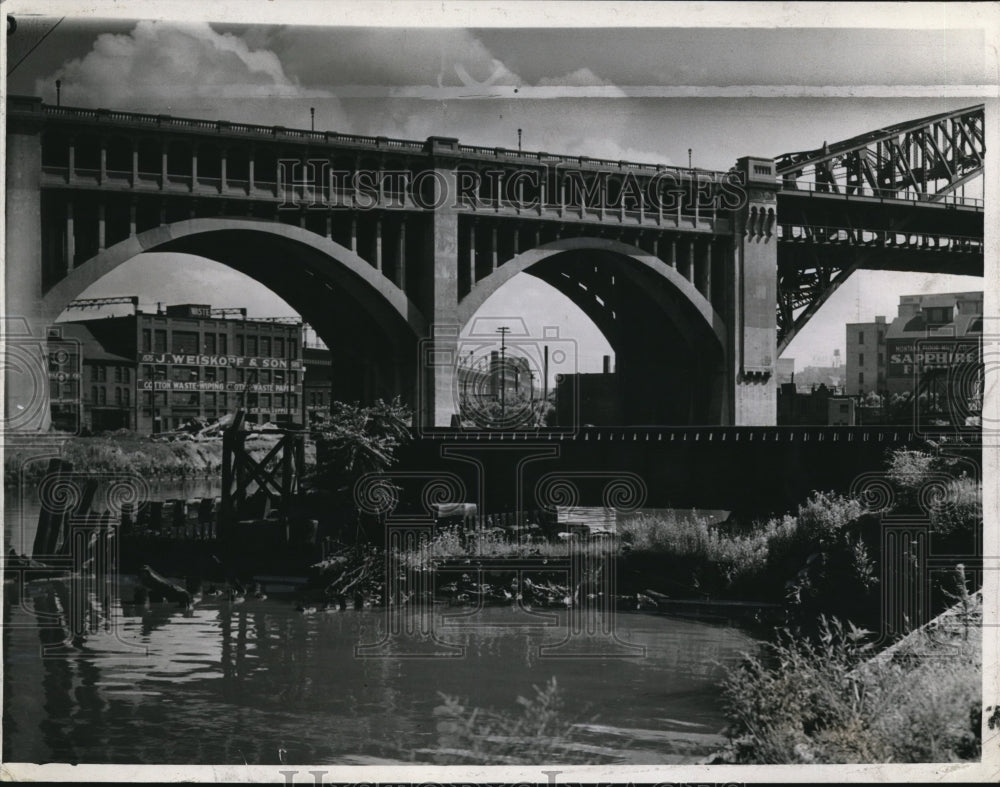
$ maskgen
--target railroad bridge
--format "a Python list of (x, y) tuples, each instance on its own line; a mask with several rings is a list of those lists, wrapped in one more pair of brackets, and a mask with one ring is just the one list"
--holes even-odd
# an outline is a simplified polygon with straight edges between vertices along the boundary
[[(727, 172), (471, 146), (443, 136), (416, 141), (43, 104), (38, 98), (10, 96), (7, 104), (6, 315), (21, 318), (27, 337), (5, 339), (30, 344), (89, 285), (143, 251), (189, 253), (224, 263), (264, 284), (294, 307), (332, 349), (335, 368), (362, 382), (361, 400), (398, 394), (415, 405), (421, 427), (447, 427), (457, 408), (457, 361), (463, 350), (461, 331), (488, 297), (519, 272), (535, 275), (570, 297), (605, 335), (616, 353), (616, 371), (628, 424), (768, 425), (775, 423), (776, 356), (837, 286), (859, 267), (983, 273), (983, 201), (963, 196), (967, 183), (983, 174), (983, 106), (923, 119), (777, 160), (744, 156)], [(9, 428), (47, 429), (45, 359), (40, 351), (7, 378)], [(13, 423), (12, 414), (25, 409), (38, 413), (39, 423)]]

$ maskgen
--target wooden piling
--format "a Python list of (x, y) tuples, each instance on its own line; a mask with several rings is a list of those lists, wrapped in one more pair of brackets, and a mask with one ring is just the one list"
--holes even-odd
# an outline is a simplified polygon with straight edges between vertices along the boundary
[[(58, 528), (61, 515), (46, 508), (44, 500), (39, 514), (38, 523), (32, 549), (32, 556), (37, 559), (48, 554), (50, 535), (54, 527)], [(58, 458), (53, 458), (49, 460), (45, 478), (58, 476), (64, 464), (69, 465)]]

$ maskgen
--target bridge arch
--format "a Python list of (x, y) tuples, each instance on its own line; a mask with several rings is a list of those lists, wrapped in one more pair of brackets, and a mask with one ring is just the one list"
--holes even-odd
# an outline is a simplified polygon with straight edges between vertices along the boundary
[(573, 301), (604, 335), (616, 354), (616, 379), (624, 423), (721, 423), (725, 403), (727, 327), (711, 303), (682, 273), (643, 249), (609, 238), (575, 237), (548, 242), (514, 256), (482, 279), (460, 300), (457, 311), (458, 323), (467, 326), (477, 316), (487, 299), (522, 272), (545, 281)]
[[(224, 264), (259, 282), (287, 302), (309, 323), (334, 353), (335, 369), (339, 351), (346, 353), (341, 367), (347, 375), (367, 374), (371, 379), (356, 382), (352, 390), (368, 392), (351, 398), (368, 399), (398, 394), (412, 400), (416, 376), (417, 340), (426, 334), (426, 318), (402, 290), (357, 254), (335, 242), (300, 227), (270, 221), (235, 218), (204, 218), (179, 221), (142, 232), (101, 251), (76, 267), (46, 292), (41, 302), (46, 319), (53, 322), (72, 300), (108, 273), (142, 253), (169, 252), (199, 256)], [(211, 293), (204, 298), (216, 305), (240, 305), (224, 293)]]
[[(674, 290), (674, 305), (685, 305), (685, 317), (698, 318), (703, 328), (711, 331), (722, 347), (726, 342), (725, 323), (710, 303), (687, 278), (657, 257), (638, 247), (610, 239), (586, 237), (575, 237), (556, 240), (518, 254), (498, 267), (494, 272), (479, 280), (467, 295), (460, 300), (458, 311), (459, 322), (466, 324), (490, 296), (515, 276), (523, 272), (531, 273), (531, 268), (552, 257), (580, 251), (599, 251), (627, 259), (653, 272), (665, 282), (664, 292), (656, 295), (665, 295), (668, 290)], [(684, 325), (690, 325), (686, 319)]]

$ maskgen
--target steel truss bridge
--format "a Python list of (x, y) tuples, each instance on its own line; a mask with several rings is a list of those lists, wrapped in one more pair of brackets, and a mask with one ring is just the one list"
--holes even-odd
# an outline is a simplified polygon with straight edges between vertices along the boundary
[(778, 292), (777, 315), (779, 355), (808, 320), (853, 272), (860, 269), (904, 270), (975, 275), (983, 275), (983, 227), (984, 105), (979, 105), (890, 126), (812, 150), (781, 155), (774, 163), (782, 184), (778, 196)]

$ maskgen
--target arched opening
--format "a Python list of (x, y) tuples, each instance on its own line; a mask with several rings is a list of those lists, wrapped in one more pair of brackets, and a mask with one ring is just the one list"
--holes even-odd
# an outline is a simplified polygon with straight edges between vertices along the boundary
[[(724, 332), (718, 315), (687, 279), (663, 263), (614, 242), (577, 238), (571, 243), (556, 243), (520, 253), (478, 282), (463, 301), (463, 367), (458, 376), (459, 387), (481, 386), (480, 399), (510, 388), (510, 381), (496, 381), (498, 370), (505, 375), (512, 365), (498, 361), (501, 342), (496, 330), (504, 324), (511, 328), (512, 355), (524, 358), (524, 371), (547, 383), (540, 395), (549, 398), (554, 412), (549, 425), (568, 427), (583, 424), (601, 426), (722, 423), (725, 399)], [(524, 304), (553, 289), (576, 310), (572, 319), (549, 325), (525, 318)]]
[[(417, 339), (424, 330), (423, 317), (391, 283), (369, 273), (371, 266), (342, 249), (301, 229), (236, 220), (200, 219), (162, 227), (118, 244), (82, 263), (46, 294), (46, 310), (55, 317), (75, 298), (112, 294), (139, 295), (144, 320), (158, 325), (134, 325), (115, 354), (134, 362), (131, 393), (132, 423), (144, 428), (159, 416), (159, 428), (173, 428), (175, 419), (217, 417), (234, 408), (242, 385), (260, 386), (248, 406), (272, 420), (301, 422), (306, 412), (333, 399), (365, 404), (397, 396), (411, 405), (415, 402)], [(311, 327), (310, 335), (326, 346), (325, 383), (319, 390), (301, 377), (305, 352), (299, 327), (291, 335), (285, 321), (256, 320), (252, 317), (295, 317)], [(244, 321), (234, 308), (244, 307), (242, 293), (266, 291), (279, 314), (262, 314), (260, 306)], [(222, 316), (201, 310), (195, 315), (169, 314), (166, 307), (182, 303), (233, 310)], [(105, 401), (89, 402), (86, 378), (82, 393), (88, 404), (109, 410), (124, 403), (117, 389), (103, 394)], [(278, 367), (257, 366), (253, 380), (249, 376), (254, 358), (275, 358)], [(97, 319), (95, 331), (109, 331), (112, 323)], [(96, 380), (92, 383), (103, 390), (110, 380)], [(232, 365), (232, 358), (242, 359), (242, 371)], [(163, 360), (144, 362), (144, 353)], [(211, 327), (224, 317), (227, 327)], [(76, 309), (70, 319), (81, 319)]]

